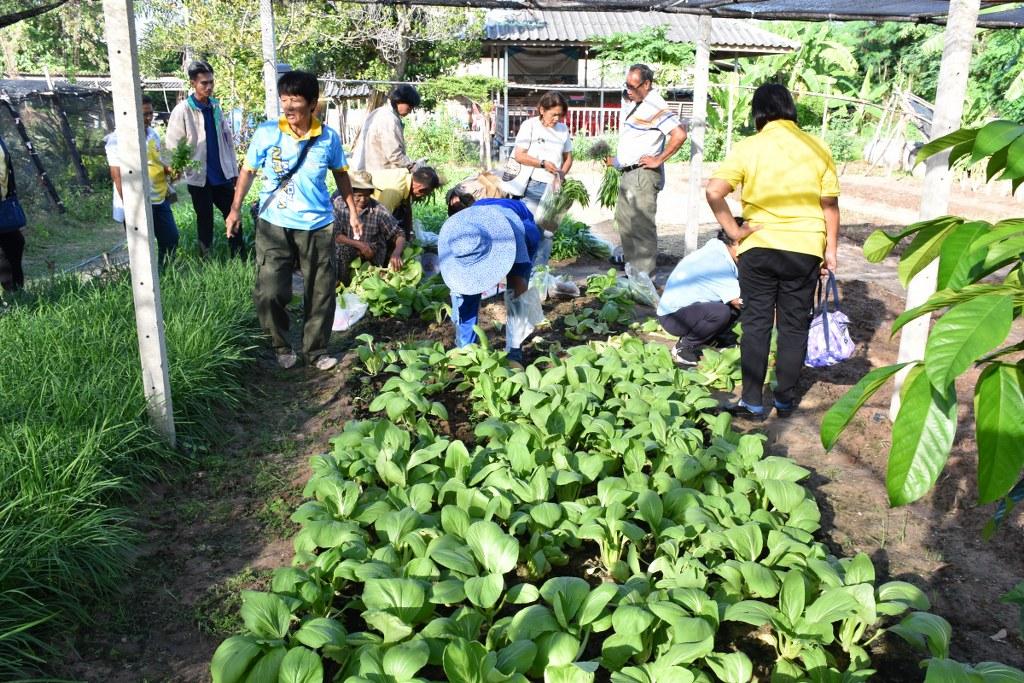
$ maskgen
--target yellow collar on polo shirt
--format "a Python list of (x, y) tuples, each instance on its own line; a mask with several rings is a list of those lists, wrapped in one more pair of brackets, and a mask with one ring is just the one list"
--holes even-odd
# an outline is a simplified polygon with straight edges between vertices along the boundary
[(299, 141), (310, 139), (311, 137), (320, 135), (322, 131), (321, 121), (315, 116), (313, 116), (310, 128), (305, 135), (300, 137), (295, 134), (288, 123), (285, 117), (281, 116), (279, 119), (279, 129), (284, 133)]

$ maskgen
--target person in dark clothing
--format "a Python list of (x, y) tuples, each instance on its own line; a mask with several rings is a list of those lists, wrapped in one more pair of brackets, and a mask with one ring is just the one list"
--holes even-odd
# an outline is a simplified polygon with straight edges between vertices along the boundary
[(22, 267), (25, 240), (21, 230), (26, 224), (25, 216), (17, 197), (14, 175), (13, 164), (8, 149), (0, 138), (0, 285), (6, 291), (14, 291), (24, 287), (24, 275)]
[[(200, 253), (205, 256), (212, 246), (214, 213), (215, 206), (225, 218), (230, 213), (238, 170), (230, 119), (223, 115), (219, 100), (213, 96), (214, 78), (212, 67), (207, 62), (195, 61), (188, 66), (188, 75), (193, 93), (176, 105), (170, 115), (166, 136), (166, 147), (172, 153), (183, 141), (192, 148), (192, 159), (198, 167), (185, 170), (185, 177), (196, 215), (197, 231)], [(229, 245), (233, 256), (242, 254), (244, 243), (241, 231), (229, 238)]]

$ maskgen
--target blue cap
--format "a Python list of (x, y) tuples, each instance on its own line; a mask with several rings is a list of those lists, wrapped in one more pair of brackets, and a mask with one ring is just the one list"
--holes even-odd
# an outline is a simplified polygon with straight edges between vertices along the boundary
[(497, 284), (509, 271), (517, 259), (518, 252), (525, 250), (523, 223), (513, 213), (489, 206), (470, 206), (447, 219), (441, 228), (438, 240), (438, 253), (442, 278), (451, 291), (464, 295), (479, 294)]

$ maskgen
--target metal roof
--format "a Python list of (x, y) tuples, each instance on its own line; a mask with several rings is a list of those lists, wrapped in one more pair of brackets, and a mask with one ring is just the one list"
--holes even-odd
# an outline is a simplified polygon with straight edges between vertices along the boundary
[[(571, 11), (575, 17), (582, 17), (584, 13), (638, 11), (709, 15), (716, 18), (771, 19), (806, 21), (827, 21), (865, 20), (944, 24), (949, 10), (949, 0), (412, 0), (415, 4), (514, 10)], [(1024, 28), (1024, 10), (1020, 9), (1014, 0), (982, 0), (978, 26), (982, 28)], [(363, 4), (392, 5), (396, 0), (353, 0)], [(999, 10), (1006, 5), (1012, 9)]]
[[(647, 28), (665, 25), (669, 27), (666, 36), (670, 41), (690, 43), (697, 39), (698, 31), (698, 19), (695, 15), (647, 11), (603, 12), (580, 12), (537, 10), (492, 10), (487, 13), (485, 21), (485, 40), (497, 43), (564, 43), (591, 44), (594, 37), (603, 37), (622, 32), (633, 32)], [(800, 48), (799, 42), (780, 36), (741, 20), (723, 19), (712, 24), (711, 37), (711, 49), (715, 51), (752, 52), (786, 52)]]

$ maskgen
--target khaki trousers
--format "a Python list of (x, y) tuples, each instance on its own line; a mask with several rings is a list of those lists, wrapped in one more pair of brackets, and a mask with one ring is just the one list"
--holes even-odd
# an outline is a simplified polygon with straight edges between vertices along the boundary
[(625, 262), (632, 263), (636, 269), (653, 275), (656, 267), (657, 245), (657, 231), (655, 221), (658, 193), (664, 186), (663, 167), (656, 169), (639, 168), (627, 172), (621, 175), (615, 213), (615, 223), (619, 229)]
[(304, 280), (302, 352), (307, 363), (314, 363), (319, 356), (326, 354), (334, 318), (336, 277), (334, 261), (334, 245), (330, 225), (313, 231), (282, 228), (259, 218), (256, 228), (255, 241), (257, 273), (254, 297), (258, 318), (263, 330), (270, 336), (275, 350), (278, 354), (290, 352), (288, 305), (292, 297), (292, 277), (296, 261)]

